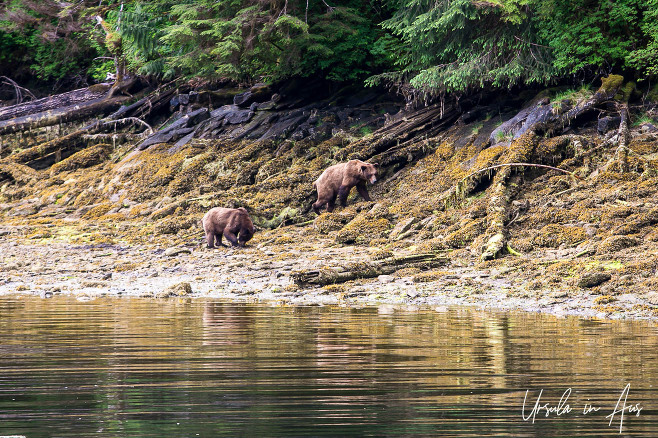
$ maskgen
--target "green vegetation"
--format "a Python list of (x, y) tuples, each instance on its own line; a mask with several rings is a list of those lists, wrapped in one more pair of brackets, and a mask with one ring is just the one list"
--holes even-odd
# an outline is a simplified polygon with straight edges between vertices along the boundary
[(167, 79), (177, 77), (199, 78), (204, 80), (229, 79), (240, 82), (272, 82), (291, 77), (319, 77), (339, 81), (364, 81), (370, 84), (396, 85), (418, 96), (413, 90), (432, 95), (536, 83), (545, 84), (566, 80), (583, 83), (603, 74), (620, 73), (640, 81), (658, 74), (658, 0), (626, 0), (614, 2), (603, 0), (375, 0), (367, 2), (352, 0), (273, 0), (265, 2), (258, 0), (84, 0), (76, 2), (12, 0), (0, 4), (0, 73), (23, 83), (58, 83), (72, 86), (99, 80), (115, 69), (113, 58), (125, 64), (127, 71)]
[(552, 104), (553, 108), (559, 108), (563, 102), (568, 101), (576, 102), (584, 100), (589, 97), (593, 94), (589, 86), (584, 86), (578, 89), (569, 89), (558, 93), (554, 96), (552, 100)]

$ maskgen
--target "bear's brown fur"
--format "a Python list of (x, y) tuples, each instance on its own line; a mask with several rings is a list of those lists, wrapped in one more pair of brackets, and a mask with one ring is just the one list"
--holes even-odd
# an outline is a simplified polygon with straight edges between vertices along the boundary
[(227, 246), (222, 243), (222, 234), (234, 247), (239, 246), (244, 247), (247, 241), (253, 237), (255, 229), (247, 211), (243, 207), (235, 209), (219, 207), (216, 207), (209, 210), (203, 217), (202, 222), (206, 238), (208, 248), (215, 248), (215, 240), (217, 246)]
[(312, 206), (315, 213), (320, 214), (320, 210), (326, 203), (328, 212), (332, 212), (335, 206), (335, 201), (338, 196), (341, 206), (345, 207), (348, 195), (351, 189), (356, 186), (358, 193), (367, 201), (371, 200), (366, 188), (366, 182), (374, 183), (376, 180), (376, 176), (378, 165), (368, 163), (358, 160), (352, 160), (346, 163), (340, 163), (327, 168), (314, 183), (318, 195), (318, 199)]

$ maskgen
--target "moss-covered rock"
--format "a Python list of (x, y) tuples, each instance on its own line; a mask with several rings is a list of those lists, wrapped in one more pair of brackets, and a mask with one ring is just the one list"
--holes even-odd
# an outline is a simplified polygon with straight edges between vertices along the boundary
[(535, 237), (533, 240), (533, 244), (541, 247), (558, 248), (562, 245), (573, 245), (586, 240), (588, 235), (582, 227), (574, 226), (567, 226), (556, 224), (550, 224), (543, 227)]
[(581, 276), (577, 284), (579, 287), (586, 288), (592, 288), (597, 286), (611, 279), (611, 274), (606, 272), (593, 272), (591, 273), (587, 273)]
[(373, 218), (365, 213), (361, 213), (338, 232), (336, 239), (337, 243), (349, 244), (351, 243), (364, 244), (369, 242), (374, 239), (384, 237), (391, 227), (391, 223), (388, 219), (382, 218)]
[(64, 171), (69, 171), (77, 169), (86, 168), (102, 163), (109, 158), (114, 149), (112, 145), (108, 144), (97, 144), (86, 148), (51, 166), (51, 176), (53, 176)]
[(623, 249), (639, 245), (640, 243), (639, 239), (631, 236), (619, 235), (614, 235), (607, 238), (601, 243), (597, 249), (597, 254), (605, 254), (614, 253), (619, 251)]

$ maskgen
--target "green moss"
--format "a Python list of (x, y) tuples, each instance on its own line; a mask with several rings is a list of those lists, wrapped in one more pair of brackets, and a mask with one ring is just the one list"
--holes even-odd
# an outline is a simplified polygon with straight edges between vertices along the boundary
[(599, 91), (609, 94), (618, 89), (622, 86), (624, 80), (623, 76), (617, 75), (608, 75), (610, 76), (601, 78), (602, 83), (599, 89)]

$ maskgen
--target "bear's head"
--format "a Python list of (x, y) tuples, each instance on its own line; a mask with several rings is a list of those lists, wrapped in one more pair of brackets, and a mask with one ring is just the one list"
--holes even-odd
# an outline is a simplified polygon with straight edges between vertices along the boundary
[(372, 184), (374, 184), (377, 180), (376, 176), (378, 168), (378, 164), (374, 164), (363, 162), (359, 162), (359, 169), (364, 179)]

